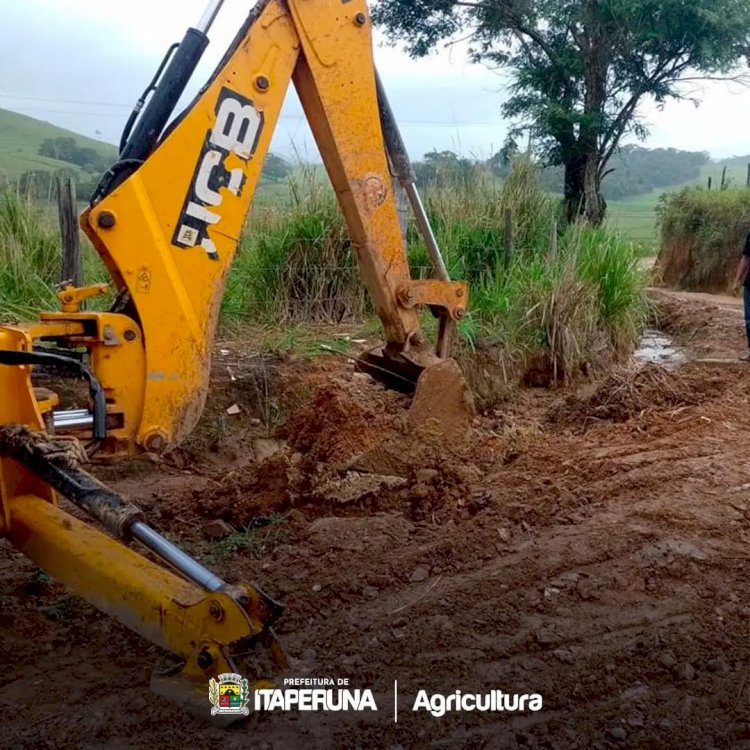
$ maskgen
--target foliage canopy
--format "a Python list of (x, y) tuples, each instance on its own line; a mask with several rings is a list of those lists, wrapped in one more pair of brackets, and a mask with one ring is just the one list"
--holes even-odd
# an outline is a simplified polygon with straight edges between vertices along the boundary
[(527, 128), (534, 136), (535, 148), (548, 164), (564, 166), (567, 212), (570, 220), (582, 215), (594, 224), (602, 221), (606, 208), (600, 188), (610, 159), (627, 133), (643, 137), (647, 129), (638, 109), (647, 97), (661, 105), (671, 98), (692, 98), (684, 83), (693, 78), (729, 75), (747, 55), (750, 48), (750, 0), (502, 0), (378, 0), (374, 10), (375, 19), (394, 40), (403, 40), (412, 56), (424, 56), (440, 43), (468, 37), (473, 58), (510, 74), (513, 83), (502, 111), (514, 122), (513, 134)]

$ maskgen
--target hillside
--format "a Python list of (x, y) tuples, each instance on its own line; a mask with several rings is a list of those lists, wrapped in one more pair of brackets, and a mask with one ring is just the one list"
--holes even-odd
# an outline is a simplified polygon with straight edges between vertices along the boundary
[(59, 169), (64, 169), (80, 171), (77, 167), (65, 162), (39, 155), (38, 150), (44, 140), (59, 138), (74, 138), (77, 144), (82, 147), (94, 149), (103, 156), (114, 159), (118, 152), (113, 145), (92, 139), (34, 118), (6, 110), (0, 109), (0, 176), (14, 181), (24, 172), (31, 170), (53, 171)]

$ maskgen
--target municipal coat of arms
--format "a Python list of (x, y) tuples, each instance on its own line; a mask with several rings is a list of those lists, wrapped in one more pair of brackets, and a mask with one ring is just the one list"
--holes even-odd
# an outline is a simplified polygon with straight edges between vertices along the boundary
[(249, 710), (247, 706), (250, 696), (248, 680), (237, 674), (220, 674), (217, 680), (211, 678), (209, 682), (209, 699), (212, 705), (211, 715), (249, 715)]

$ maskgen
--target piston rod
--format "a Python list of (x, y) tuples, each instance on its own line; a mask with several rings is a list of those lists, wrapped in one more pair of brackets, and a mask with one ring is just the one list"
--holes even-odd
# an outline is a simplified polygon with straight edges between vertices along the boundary
[(166, 539), (143, 521), (143, 514), (139, 508), (121, 497), (78, 466), (76, 454), (70, 442), (61, 440), (55, 441), (43, 433), (36, 432), (25, 426), (10, 425), (0, 428), (0, 456), (7, 456), (17, 461), (41, 479), (61, 495), (67, 498), (98, 521), (111, 535), (124, 540), (135, 538), (160, 558), (172, 566), (186, 578), (209, 592), (214, 592), (226, 587), (225, 582)]
[(56, 430), (88, 428), (93, 427), (93, 415), (87, 410), (72, 410), (70, 411), (61, 411), (53, 412), (53, 424)]
[(216, 18), (225, 0), (211, 0), (211, 1), (204, 12), (196, 28), (199, 31), (204, 34), (207, 34)]
[(131, 523), (128, 530), (132, 536), (163, 560), (171, 565), (189, 580), (201, 587), (208, 592), (215, 592), (220, 590), (226, 585), (224, 581), (203, 566), (175, 545), (170, 542), (141, 520)]
[(405, 144), (379, 74), (376, 71), (376, 88), (382, 128), (388, 154), (396, 177), (406, 193), (417, 221), (418, 227), (427, 247), (437, 278), (442, 281), (450, 281), (450, 276), (416, 185), (416, 176), (408, 155)]

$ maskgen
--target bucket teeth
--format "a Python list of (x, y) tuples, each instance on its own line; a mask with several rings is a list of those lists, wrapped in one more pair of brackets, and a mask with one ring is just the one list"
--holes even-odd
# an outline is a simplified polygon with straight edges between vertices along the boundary
[(363, 354), (356, 362), (357, 370), (369, 375), (390, 389), (409, 394), (415, 391), (419, 379), (425, 367), (413, 359), (402, 354), (391, 354), (382, 349), (374, 349)]

